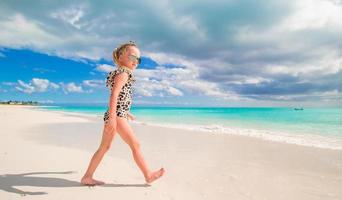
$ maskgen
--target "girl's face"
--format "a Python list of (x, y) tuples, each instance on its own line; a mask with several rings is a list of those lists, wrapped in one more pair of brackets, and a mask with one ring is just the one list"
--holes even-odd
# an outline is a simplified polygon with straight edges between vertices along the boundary
[(129, 46), (123, 53), (119, 58), (120, 65), (126, 66), (127, 67), (131, 69), (135, 69), (138, 66), (140, 58), (140, 52), (138, 48), (134, 46)]

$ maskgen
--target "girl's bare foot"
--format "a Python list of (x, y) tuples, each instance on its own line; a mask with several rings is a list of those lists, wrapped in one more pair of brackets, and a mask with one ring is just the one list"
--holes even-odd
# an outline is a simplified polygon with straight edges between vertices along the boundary
[(81, 184), (91, 186), (97, 185), (101, 185), (106, 184), (102, 181), (99, 181), (94, 179), (90, 177), (83, 177), (81, 180)]
[(146, 183), (150, 184), (151, 183), (162, 176), (163, 175), (165, 171), (164, 168), (161, 168), (160, 170), (152, 172), (152, 173), (145, 178)]

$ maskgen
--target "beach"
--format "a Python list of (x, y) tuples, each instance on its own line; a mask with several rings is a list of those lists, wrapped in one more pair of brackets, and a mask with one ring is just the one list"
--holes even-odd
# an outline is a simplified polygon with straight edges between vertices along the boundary
[(143, 176), (133, 159), (131, 151), (117, 133), (111, 147), (95, 173), (95, 178), (105, 181), (105, 185), (92, 187), (82, 186), (79, 182), (88, 165), (90, 159), (100, 143), (103, 124), (102, 118), (88, 115), (82, 115), (37, 109), (31, 106), (12, 106), (0, 105), (0, 114), (1, 138), (0, 143), (0, 199), (17, 199), (21, 198), (36, 199), (111, 199), (115, 198), (126, 199), (296, 199), (300, 200), (309, 199), (342, 199), (342, 150), (320, 148), (267, 140), (242, 135), (214, 134), (210, 132), (161, 127), (138, 123), (130, 122), (134, 131), (140, 142), (143, 154), (152, 171), (164, 166), (166, 172), (162, 178), (154, 182), (150, 186), (145, 184)]

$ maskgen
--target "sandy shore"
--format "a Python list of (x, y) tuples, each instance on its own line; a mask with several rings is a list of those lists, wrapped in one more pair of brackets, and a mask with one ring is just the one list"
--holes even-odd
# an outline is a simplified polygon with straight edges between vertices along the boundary
[(211, 133), (159, 127), (139, 124), (130, 122), (140, 142), (143, 153), (147, 162), (152, 169), (156, 169), (162, 166), (166, 169), (166, 175), (149, 186), (145, 186), (143, 176), (135, 164), (129, 148), (117, 133), (110, 150), (101, 163), (95, 174), (98, 179), (105, 181), (106, 185), (93, 187), (81, 186), (79, 181), (87, 167), (89, 160), (99, 144), (102, 132), (102, 119), (98, 117), (85, 117), (35, 109), (29, 106), (8, 106), (0, 105), (0, 112), (0, 199), (17, 199), (21, 198), (36, 199), (103, 199), (171, 199), (278, 199), (302, 200), (307, 199), (342, 199), (342, 151), (309, 147), (263, 140), (246, 136), (224, 135), (216, 135)]

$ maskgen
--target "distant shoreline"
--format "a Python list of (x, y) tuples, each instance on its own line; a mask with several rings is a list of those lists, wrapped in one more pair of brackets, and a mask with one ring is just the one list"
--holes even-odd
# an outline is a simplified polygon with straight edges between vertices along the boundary
[(35, 101), (15, 101), (9, 100), (11, 101), (0, 101), (0, 105), (26, 105), (37, 106), (41, 105), (37, 102)]

